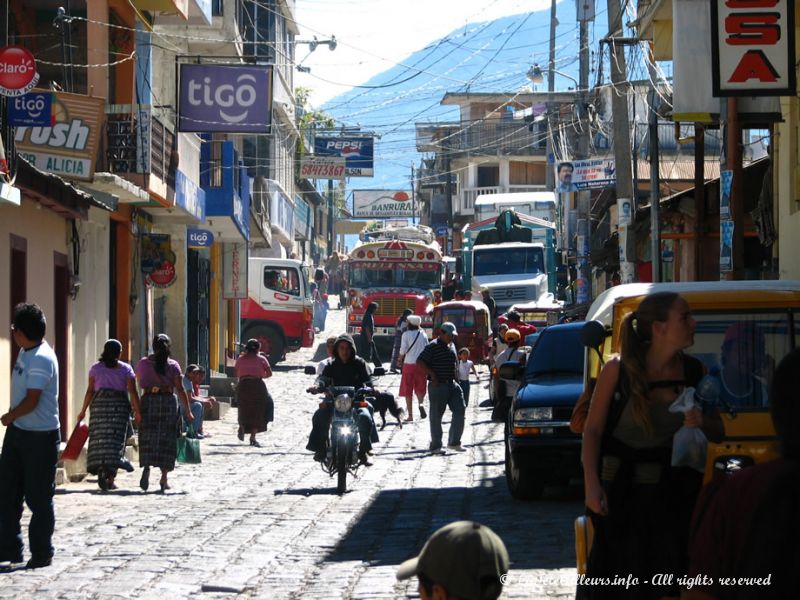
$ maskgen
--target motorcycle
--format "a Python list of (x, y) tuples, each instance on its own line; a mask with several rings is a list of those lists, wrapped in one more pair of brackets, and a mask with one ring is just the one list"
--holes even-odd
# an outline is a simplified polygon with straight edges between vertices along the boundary
[(347, 473), (355, 476), (359, 465), (358, 451), (359, 447), (359, 434), (357, 420), (357, 410), (368, 406), (370, 390), (366, 388), (357, 390), (353, 387), (339, 386), (332, 386), (325, 389), (325, 402), (332, 405), (333, 413), (329, 428), (326, 455), (320, 466), (332, 477), (337, 475), (337, 494), (345, 494), (347, 487)]

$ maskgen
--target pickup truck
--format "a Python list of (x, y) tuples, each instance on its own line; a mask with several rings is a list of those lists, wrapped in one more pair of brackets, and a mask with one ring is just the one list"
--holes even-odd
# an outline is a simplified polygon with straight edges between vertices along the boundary
[(580, 471), (581, 436), (570, 432), (569, 422), (573, 408), (583, 389), (584, 350), (580, 337), (583, 321), (549, 326), (540, 332), (528, 358), (523, 377), (523, 382), (512, 403), (505, 429), (505, 472), (507, 484), (513, 497), (526, 500), (539, 498), (547, 484), (563, 484)]

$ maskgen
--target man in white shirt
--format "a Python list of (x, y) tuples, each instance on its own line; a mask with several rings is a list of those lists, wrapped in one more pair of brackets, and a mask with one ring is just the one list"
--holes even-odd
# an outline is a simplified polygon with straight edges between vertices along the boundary
[(334, 351), (336, 340), (336, 336), (329, 336), (326, 341), (326, 349), (328, 357), (319, 362), (316, 368), (316, 374), (318, 378), (321, 375), (327, 365), (333, 362), (334, 358)]
[(417, 315), (408, 315), (407, 320), (407, 329), (402, 335), (398, 361), (402, 366), (402, 371), (399, 394), (406, 397), (408, 415), (405, 422), (413, 422), (413, 394), (416, 393), (419, 405), (421, 419), (426, 418), (427, 414), (424, 407), (424, 400), (427, 383), (425, 374), (416, 367), (417, 359), (428, 343), (427, 335), (421, 327), (421, 317)]

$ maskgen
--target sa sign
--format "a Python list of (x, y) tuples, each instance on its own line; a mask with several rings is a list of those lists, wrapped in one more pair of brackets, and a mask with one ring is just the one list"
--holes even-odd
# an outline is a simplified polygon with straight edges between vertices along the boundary
[(0, 50), (0, 95), (16, 97), (25, 94), (34, 88), (39, 79), (39, 75), (36, 69), (35, 59), (29, 50), (20, 46), (6, 46)]
[(712, 0), (711, 5), (713, 76), (713, 96), (775, 96), (794, 95), (796, 90), (794, 0)]
[(187, 229), (187, 248), (204, 248), (211, 247), (214, 242), (214, 237), (211, 231), (200, 229)]

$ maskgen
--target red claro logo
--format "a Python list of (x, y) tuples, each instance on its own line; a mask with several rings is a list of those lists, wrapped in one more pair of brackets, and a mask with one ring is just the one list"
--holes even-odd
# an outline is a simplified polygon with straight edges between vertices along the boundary
[(39, 79), (34, 56), (30, 51), (23, 47), (17, 46), (6, 46), (0, 50), (0, 94), (8, 96), (20, 96), (28, 92), (35, 86)]

